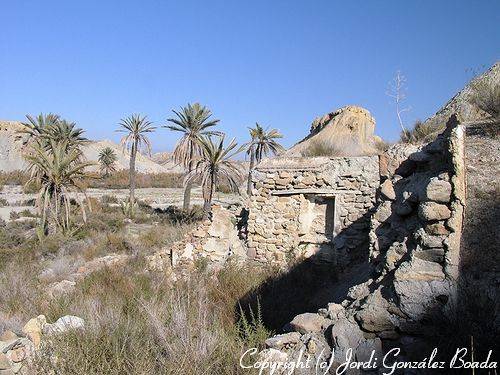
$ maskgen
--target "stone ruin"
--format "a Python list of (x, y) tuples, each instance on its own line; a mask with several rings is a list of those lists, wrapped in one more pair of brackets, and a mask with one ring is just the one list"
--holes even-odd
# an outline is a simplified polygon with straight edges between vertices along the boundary
[[(378, 139), (374, 134), (375, 121), (368, 111), (360, 107), (347, 106), (312, 121), (310, 135), (279, 157), (262, 161), (252, 173), (252, 193), (244, 207), (214, 207), (212, 219), (203, 222), (172, 247), (161, 251), (148, 258), (149, 269), (161, 270), (203, 258), (214, 264), (224, 262), (229, 256), (285, 266), (291, 262), (304, 257), (344, 267), (362, 255), (359, 250), (368, 246), (370, 222), (368, 214), (376, 201), (376, 193), (380, 182), (379, 156), (375, 154), (375, 145)], [(302, 153), (316, 143), (316, 138), (321, 138), (323, 143), (332, 146), (337, 150), (343, 147), (349, 156), (334, 156), (302, 157)]]
[(431, 143), (424, 146), (394, 145), (381, 158), (380, 167), (381, 185), (377, 192), (376, 205), (368, 208), (369, 234), (369, 277), (363, 282), (351, 286), (346, 295), (313, 313), (304, 313), (295, 317), (284, 330), (289, 332), (266, 340), (267, 349), (260, 353), (260, 358), (269, 361), (288, 361), (297, 359), (301, 351), (317, 360), (332, 361), (334, 369), (345, 361), (347, 350), (351, 348), (355, 361), (367, 361), (373, 351), (378, 358), (392, 347), (402, 347), (403, 351), (394, 360), (402, 360), (405, 355), (416, 350), (423, 341), (421, 336), (426, 334), (429, 327), (426, 322), (436, 316), (446, 316), (457, 304), (458, 269), (460, 249), (460, 241), (465, 201), (464, 129), (452, 115), (447, 125), (447, 130)]
[(366, 214), (374, 206), (376, 193), (379, 183), (379, 169), (378, 156), (359, 156), (357, 157), (328, 157), (300, 158), (282, 157), (266, 160), (258, 165), (252, 175), (253, 188), (249, 205), (247, 248), (249, 257), (262, 262), (286, 263), (300, 257), (308, 258), (314, 255), (320, 261), (346, 266), (354, 253), (368, 241), (369, 219)]
[[(314, 312), (298, 315), (285, 328), (286, 333), (266, 340), (266, 348), (259, 356), (265, 360), (282, 359), (294, 360), (302, 350), (313, 356), (324, 356), (328, 359), (331, 353), (344, 359), (347, 348), (353, 349), (356, 359), (362, 361), (373, 351), (380, 353), (393, 345), (412, 346), (425, 330), (425, 322), (433, 313), (446, 314), (456, 303), (460, 242), (465, 201), (464, 127), (452, 115), (444, 133), (428, 145), (395, 144), (381, 155), (363, 155), (324, 157), (282, 156), (262, 161), (252, 173), (253, 188), (246, 207), (231, 214), (227, 209), (217, 207), (212, 221), (204, 222), (171, 250), (151, 257), (151, 268), (166, 263), (175, 264), (180, 259), (206, 258), (219, 263), (232, 255), (259, 262), (279, 264), (283, 267), (305, 259), (332, 265), (332, 270), (346, 270), (360, 264), (365, 266), (367, 277), (361, 282), (341, 280), (351, 286), (343, 297)], [(333, 132), (336, 121), (329, 118), (322, 131)]]

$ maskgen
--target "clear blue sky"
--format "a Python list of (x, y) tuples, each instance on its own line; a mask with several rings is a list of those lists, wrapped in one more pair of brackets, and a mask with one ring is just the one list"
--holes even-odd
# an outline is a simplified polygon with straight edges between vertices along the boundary
[[(257, 122), (280, 129), (286, 137), (284, 143), (288, 146), (305, 136), (313, 118), (346, 104), (358, 104), (370, 110), (377, 121), (376, 132), (387, 140), (394, 140), (399, 133), (393, 106), (385, 93), (388, 82), (399, 68), (408, 79), (408, 103), (412, 108), (405, 118), (410, 125), (417, 118), (424, 119), (433, 113), (473, 76), (467, 69), (483, 69), (500, 59), (500, 0), (299, 1), (289, 0), (220, 1), (84, 0), (45, 1), (1, 0), (0, 60), (0, 119), (22, 120), (27, 113), (54, 112), (76, 122), (86, 130), (88, 137), (118, 139), (118, 134), (113, 132), (119, 119), (133, 112), (147, 114), (157, 125), (164, 124), (173, 109), (190, 102), (198, 101), (210, 107), (226, 132), (240, 141), (247, 140), (247, 127)], [(162, 129), (153, 138), (155, 151), (173, 148), (177, 135)]]

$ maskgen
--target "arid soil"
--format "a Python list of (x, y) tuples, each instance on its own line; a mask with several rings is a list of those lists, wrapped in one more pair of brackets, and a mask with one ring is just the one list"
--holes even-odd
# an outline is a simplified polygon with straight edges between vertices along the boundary
[[(179, 188), (141, 188), (136, 190), (135, 194), (137, 199), (149, 205), (153, 208), (158, 208), (163, 209), (169, 206), (173, 206), (182, 207), (183, 197), (183, 190)], [(33, 200), (36, 198), (36, 194), (25, 194), (21, 186), (5, 186), (0, 193), (0, 201), (5, 200), (9, 205), (0, 206), (0, 219), (8, 221), (12, 211), (19, 212), (26, 210), (34, 212)], [(117, 199), (119, 203), (127, 198), (129, 193), (128, 189), (101, 189), (89, 188), (87, 192), (88, 197), (99, 199), (104, 196), (109, 196)], [(241, 198), (236, 194), (228, 194), (217, 192), (214, 197), (213, 203), (225, 206), (239, 202)], [(200, 187), (192, 190), (191, 201), (191, 205), (203, 205), (203, 200)]]

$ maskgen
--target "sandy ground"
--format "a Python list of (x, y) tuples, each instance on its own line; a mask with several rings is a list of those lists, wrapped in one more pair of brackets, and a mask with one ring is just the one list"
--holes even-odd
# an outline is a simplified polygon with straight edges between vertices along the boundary
[[(141, 188), (136, 190), (136, 198), (150, 205), (154, 208), (164, 208), (173, 205), (181, 208), (183, 200), (183, 189), (177, 188)], [(10, 212), (14, 211), (19, 212), (27, 209), (34, 212), (34, 207), (27, 204), (27, 201), (35, 199), (35, 194), (24, 194), (21, 186), (5, 186), (0, 193), (0, 201), (2, 198), (8, 202), (8, 206), (0, 207), (0, 218), (6, 220), (10, 220)], [(116, 197), (119, 201), (124, 200), (128, 197), (128, 189), (100, 189), (92, 188), (87, 190), (87, 196), (95, 198), (100, 198), (105, 195)], [(213, 202), (224, 206), (235, 203), (240, 202), (240, 196), (233, 194), (216, 193)], [(191, 204), (198, 205), (202, 205), (203, 201), (200, 188), (192, 189)]]

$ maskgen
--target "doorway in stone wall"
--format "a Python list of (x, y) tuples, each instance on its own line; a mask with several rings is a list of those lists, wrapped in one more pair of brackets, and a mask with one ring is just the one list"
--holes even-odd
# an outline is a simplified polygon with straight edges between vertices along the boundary
[(300, 246), (305, 257), (316, 255), (322, 259), (327, 260), (333, 258), (333, 241), (337, 233), (337, 228), (335, 196), (331, 195), (305, 194), (302, 201), (299, 219), (299, 224)]

